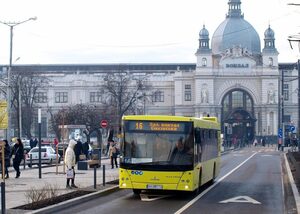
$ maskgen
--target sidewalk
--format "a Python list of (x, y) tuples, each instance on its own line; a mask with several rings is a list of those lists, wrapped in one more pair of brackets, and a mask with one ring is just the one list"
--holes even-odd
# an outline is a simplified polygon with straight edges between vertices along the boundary
[[(58, 189), (58, 195), (67, 193), (85, 188), (93, 188), (94, 184), (94, 169), (90, 168), (87, 170), (78, 170), (76, 164), (75, 170), (76, 174), (75, 179), (75, 184), (80, 188), (76, 189), (66, 189), (66, 176), (63, 172), (63, 165), (61, 164), (58, 168), (58, 174), (56, 174), (56, 166), (42, 168), (42, 177), (43, 178), (39, 179), (39, 171), (38, 167), (29, 168), (23, 169), (23, 166), (21, 166), (21, 174), (20, 178), (16, 179), (15, 176), (15, 172), (11, 166), (9, 170), (10, 174), (10, 178), (5, 180), (6, 200), (6, 210), (26, 204), (28, 204), (28, 199), (25, 194), (34, 188), (39, 189), (43, 188), (45, 185), (49, 184), (53, 186)], [(103, 165), (105, 165), (105, 181), (107, 182), (118, 179), (119, 173), (118, 168), (111, 169), (110, 159), (104, 158), (101, 161), (101, 168), (97, 168), (97, 185), (102, 184), (103, 172)], [(1, 178), (1, 182), (3, 181)]]

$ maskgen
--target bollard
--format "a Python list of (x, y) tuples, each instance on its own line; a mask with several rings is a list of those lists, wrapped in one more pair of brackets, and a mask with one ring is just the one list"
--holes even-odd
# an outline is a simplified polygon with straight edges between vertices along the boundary
[(30, 167), (32, 167), (32, 154), (30, 154)]
[(1, 182), (1, 210), (2, 212), (0, 213), (4, 214), (6, 213), (6, 209), (5, 198), (5, 183), (3, 182)]
[(105, 186), (105, 165), (103, 165), (103, 186)]
[(96, 178), (97, 166), (94, 166), (94, 189), (96, 189)]

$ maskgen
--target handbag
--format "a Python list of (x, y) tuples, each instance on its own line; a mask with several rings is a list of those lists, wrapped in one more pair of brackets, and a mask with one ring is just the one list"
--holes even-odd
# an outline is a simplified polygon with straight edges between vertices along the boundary
[(67, 179), (73, 179), (74, 177), (74, 173), (73, 169), (67, 169), (66, 173), (67, 177)]

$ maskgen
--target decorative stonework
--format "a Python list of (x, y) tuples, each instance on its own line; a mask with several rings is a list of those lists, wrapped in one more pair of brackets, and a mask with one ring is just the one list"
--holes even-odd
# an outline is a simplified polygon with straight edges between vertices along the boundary
[(252, 97), (255, 104), (259, 104), (261, 101), (261, 99), (259, 97), (259, 93), (257, 85), (258, 84), (256, 81), (242, 80), (225, 80), (223, 84), (219, 85), (221, 86), (215, 89), (216, 93), (216, 103), (219, 105), (221, 105), (222, 100), (226, 93), (233, 89), (238, 89), (236, 88), (242, 89), (248, 92)]

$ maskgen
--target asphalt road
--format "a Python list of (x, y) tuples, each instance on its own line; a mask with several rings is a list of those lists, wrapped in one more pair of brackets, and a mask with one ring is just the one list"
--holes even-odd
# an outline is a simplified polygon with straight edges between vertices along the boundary
[(237, 151), (231, 152), (222, 156), (222, 165), (220, 174), (214, 183), (203, 188), (199, 195), (195, 196), (187, 194), (170, 192), (162, 194), (148, 193), (143, 194), (139, 197), (133, 195), (131, 190), (121, 190), (93, 200), (73, 206), (59, 212), (61, 213), (116, 213), (120, 214), (125, 213), (201, 213), (207, 214), (224, 213), (250, 213), (255, 213), (260, 214), (265, 213), (280, 214), (285, 213), (284, 198), (284, 192), (282, 176), (281, 153), (275, 150), (275, 147), (263, 148), (247, 148)]

